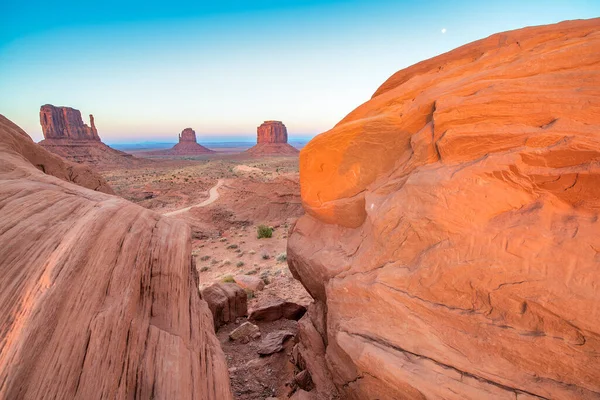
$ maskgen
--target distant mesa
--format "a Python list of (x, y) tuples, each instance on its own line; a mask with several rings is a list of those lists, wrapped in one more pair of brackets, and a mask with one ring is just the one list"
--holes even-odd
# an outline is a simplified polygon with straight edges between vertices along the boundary
[(190, 155), (196, 155), (211, 154), (215, 152), (197, 143), (195, 131), (191, 128), (185, 128), (179, 135), (179, 142), (175, 146), (168, 150), (152, 152), (152, 154), (171, 155), (179, 155), (183, 156)]
[(95, 127), (93, 115), (89, 115), (91, 127), (83, 123), (82, 117), (80, 111), (69, 107), (56, 107), (48, 104), (42, 106), (40, 110), (40, 121), (45, 139), (53, 139), (84, 140), (100, 141), (96, 127)]
[(74, 162), (99, 166), (130, 165), (143, 161), (123, 152), (113, 149), (102, 142), (98, 134), (93, 115), (89, 114), (91, 127), (83, 123), (80, 111), (69, 107), (59, 107), (47, 104), (40, 107), (40, 118), (44, 139), (39, 144), (49, 151)]
[(286, 127), (281, 121), (270, 120), (266, 121), (257, 128), (257, 144), (245, 152), (245, 153), (258, 156), (265, 155), (295, 155), (299, 153), (299, 150), (288, 144), (288, 136)]

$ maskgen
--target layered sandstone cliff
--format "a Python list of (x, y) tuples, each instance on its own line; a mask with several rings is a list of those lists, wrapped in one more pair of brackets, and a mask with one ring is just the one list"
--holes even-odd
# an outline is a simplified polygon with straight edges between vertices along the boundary
[(47, 150), (73, 162), (91, 165), (96, 167), (131, 166), (150, 162), (136, 158), (124, 152), (113, 149), (102, 142), (95, 126), (93, 115), (90, 115), (90, 126), (83, 123), (80, 111), (69, 107), (58, 107), (46, 104), (40, 108), (40, 121), (45, 139), (38, 143)]
[(312, 140), (300, 153), (301, 194), (307, 215), (299, 219), (289, 239), (288, 258), (291, 270), (317, 301), (301, 323), (301, 349), (320, 396), (353, 399), (600, 399), (600, 235), (600, 71), (600, 19), (529, 28), (497, 34), (397, 72), (377, 90), (372, 98), (352, 112), (335, 127)]
[(42, 173), (38, 160), (55, 158), (36, 145), (17, 127), (2, 116), (0, 120), (0, 340), (0, 399), (90, 399), (99, 398), (122, 399), (231, 399), (227, 366), (214, 332), (211, 314), (198, 292), (197, 274), (192, 266), (190, 228), (182, 222), (167, 218), (117, 197), (84, 188), (65, 181), (57, 165)]
[(257, 127), (257, 144), (244, 153), (257, 156), (268, 155), (294, 155), (300, 153), (297, 149), (287, 143), (288, 139), (287, 129), (281, 121), (277, 121), (269, 120)]
[(57, 107), (47, 104), (41, 107), (40, 112), (40, 121), (45, 139), (60, 139), (83, 140), (89, 140), (100, 141), (96, 127), (95, 127), (93, 115), (90, 115), (90, 126), (83, 123), (80, 111), (69, 107)]

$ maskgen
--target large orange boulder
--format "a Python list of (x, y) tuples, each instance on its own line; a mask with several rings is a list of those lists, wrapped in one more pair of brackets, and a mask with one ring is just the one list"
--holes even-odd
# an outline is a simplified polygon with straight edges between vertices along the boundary
[(183, 222), (165, 217), (114, 196), (73, 184), (60, 174), (60, 164), (37, 169), (39, 160), (56, 160), (5, 117), (0, 117), (0, 399), (133, 399), (231, 399), (227, 366), (214, 331), (212, 315), (198, 293), (198, 278), (192, 265), (190, 228)]
[(300, 323), (300, 348), (312, 361), (309, 367), (318, 394), (326, 397), (337, 391), (343, 399), (600, 399), (600, 220), (600, 18), (524, 29), (494, 35), (397, 72), (380, 87), (371, 99), (356, 109), (331, 130), (316, 137), (300, 153), (301, 195), (307, 215), (298, 220), (290, 237), (287, 254), (291, 270), (317, 301)]

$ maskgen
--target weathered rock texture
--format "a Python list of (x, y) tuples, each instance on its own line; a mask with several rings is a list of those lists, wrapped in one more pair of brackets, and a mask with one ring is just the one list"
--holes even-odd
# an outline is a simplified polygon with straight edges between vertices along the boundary
[(93, 115), (90, 115), (90, 126), (83, 123), (80, 111), (69, 107), (57, 107), (48, 104), (42, 106), (40, 110), (40, 121), (45, 139), (60, 139), (83, 140), (89, 140), (100, 141), (96, 127), (95, 127)]
[(167, 218), (116, 197), (81, 187), (41, 172), (32, 160), (32, 153), (44, 154), (13, 124), (2, 116), (0, 125), (0, 399), (93, 399), (97, 398), (214, 399), (231, 399), (226, 362), (215, 335), (210, 312), (198, 294), (197, 277), (192, 267), (190, 228), (182, 222)]
[(257, 144), (266, 143), (288, 143), (288, 137), (287, 130), (284, 124), (280, 121), (268, 120), (270, 121), (266, 121), (257, 128)]
[(110, 194), (114, 194), (112, 189), (103, 177), (96, 173), (88, 166), (72, 163), (61, 158), (47, 151), (33, 142), (33, 141), (23, 130), (0, 114), (0, 151), (5, 152), (15, 152), (38, 169), (47, 174), (78, 185), (94, 190)]
[(101, 142), (94, 121), (93, 115), (89, 115), (91, 127), (83, 123), (80, 111), (69, 107), (58, 107), (51, 105), (43, 105), (40, 110), (40, 121), (45, 139), (38, 143), (49, 151), (58, 155), (70, 161), (91, 165), (98, 167), (129, 166), (150, 162), (136, 158), (129, 154), (113, 149)]
[(271, 155), (294, 155), (300, 153), (297, 149), (287, 143), (288, 141), (288, 136), (286, 126), (280, 121), (266, 121), (257, 128), (257, 145), (249, 149), (244, 152), (253, 155), (258, 156)]
[(195, 131), (190, 128), (185, 128), (179, 136), (179, 143), (169, 150), (152, 152), (151, 154), (178, 155), (197, 155), (214, 153), (214, 151), (207, 148), (197, 143)]
[(307, 214), (296, 223), (289, 241), (288, 258), (292, 270), (318, 302), (300, 322), (299, 336), (311, 374), (321, 396), (337, 391), (343, 399), (600, 399), (600, 220), (600, 18), (525, 29), (495, 35), (397, 72), (378, 89), (371, 100), (354, 110), (335, 127), (312, 140), (300, 153), (301, 194)]
[(214, 327), (217, 329), (224, 324), (235, 322), (236, 318), (248, 315), (247, 302), (247, 295), (244, 289), (233, 283), (215, 283), (210, 286), (203, 289), (201, 293), (202, 297), (207, 303), (213, 317)]

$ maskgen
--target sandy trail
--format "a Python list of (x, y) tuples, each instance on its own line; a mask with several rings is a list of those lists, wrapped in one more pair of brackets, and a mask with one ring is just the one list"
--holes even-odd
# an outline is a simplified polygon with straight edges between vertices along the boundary
[(188, 211), (192, 208), (197, 207), (203, 207), (211, 204), (219, 198), (219, 194), (218, 190), (224, 183), (224, 179), (219, 179), (216, 185), (210, 188), (209, 193), (209, 198), (200, 203), (196, 204), (177, 210), (165, 213), (162, 215), (169, 216), (174, 216), (184, 212)]

